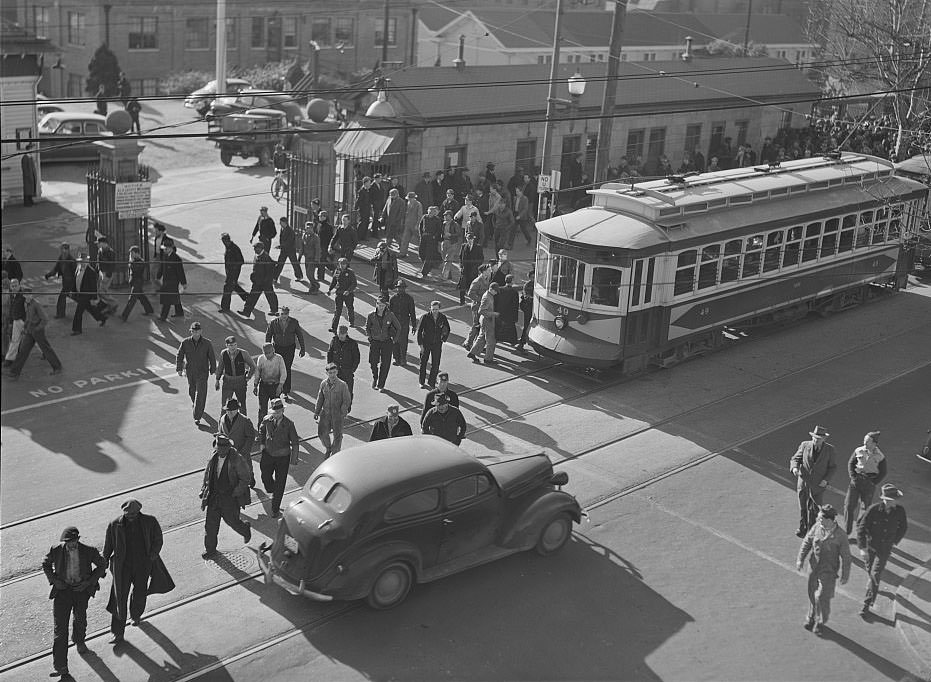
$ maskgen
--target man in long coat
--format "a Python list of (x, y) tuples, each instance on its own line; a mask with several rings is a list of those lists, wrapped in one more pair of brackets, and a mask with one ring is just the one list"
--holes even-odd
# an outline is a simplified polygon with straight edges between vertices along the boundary
[(162, 531), (156, 517), (140, 513), (141, 504), (138, 500), (130, 499), (121, 504), (122, 515), (111, 521), (107, 528), (103, 553), (104, 560), (108, 561), (113, 578), (107, 610), (111, 613), (111, 623), (112, 643), (121, 643), (124, 639), (127, 617), (127, 609), (133, 625), (138, 625), (144, 612), (148, 595), (166, 593), (174, 589), (175, 585), (159, 555), (163, 544)]
[(187, 284), (182, 259), (177, 255), (174, 241), (166, 238), (163, 242), (165, 250), (164, 255), (160, 263), (156, 278), (159, 286), (161, 310), (159, 318), (162, 322), (167, 320), (169, 310), (174, 307), (173, 317), (184, 317), (181, 301), (181, 293)]
[(824, 493), (836, 468), (834, 447), (825, 441), (829, 434), (824, 427), (816, 426), (810, 434), (811, 439), (802, 442), (790, 461), (790, 470), (797, 478), (797, 491), (799, 503), (800, 519), (797, 536), (803, 539), (814, 522), (823, 503)]
[(252, 473), (250, 464), (232, 447), (230, 439), (226, 436), (218, 433), (214, 438), (214, 451), (206, 467), (200, 496), (202, 510), (206, 511), (204, 544), (206, 548), (201, 557), (208, 559), (217, 554), (218, 534), (221, 518), (236, 532), (242, 535), (245, 543), (251, 541), (251, 524), (240, 517), (240, 509), (248, 505), (251, 499), (249, 487)]

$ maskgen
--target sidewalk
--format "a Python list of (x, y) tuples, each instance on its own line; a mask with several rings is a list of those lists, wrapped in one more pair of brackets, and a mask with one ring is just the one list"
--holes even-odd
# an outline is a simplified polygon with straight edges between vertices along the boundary
[(921, 680), (931, 680), (931, 569), (927, 565), (911, 572), (897, 589), (893, 603), (893, 610), (896, 626), (909, 648), (922, 664), (919, 674)]

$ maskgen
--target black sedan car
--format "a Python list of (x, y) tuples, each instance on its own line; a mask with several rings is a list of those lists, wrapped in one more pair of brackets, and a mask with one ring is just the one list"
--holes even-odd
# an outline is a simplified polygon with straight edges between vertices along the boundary
[(40, 156), (41, 162), (97, 161), (99, 152), (99, 148), (93, 144), (93, 139), (85, 139), (113, 136), (106, 126), (106, 118), (96, 113), (71, 112), (64, 111), (50, 113), (43, 117), (38, 125)]
[(307, 481), (301, 496), (284, 513), (272, 546), (263, 545), (256, 551), (266, 582), (278, 584), (291, 593), (322, 601), (365, 599), (372, 608), (385, 609), (401, 604), (415, 583), (432, 581), (521, 551), (533, 549), (545, 556), (561, 549), (571, 536), (572, 524), (581, 522), (582, 512), (576, 498), (558, 488), (569, 480), (566, 473), (554, 473), (550, 459), (542, 454), (486, 465), (456, 446), (435, 436), (411, 436), (374, 442), (340, 452), (323, 462)]

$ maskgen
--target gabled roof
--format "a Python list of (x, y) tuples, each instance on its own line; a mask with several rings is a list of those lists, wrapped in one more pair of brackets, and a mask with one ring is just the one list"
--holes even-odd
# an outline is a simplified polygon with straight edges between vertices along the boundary
[[(684, 45), (685, 36), (693, 36), (696, 47), (720, 38), (742, 44), (746, 25), (746, 14), (704, 14), (661, 12), (647, 12), (630, 10), (627, 15), (623, 40), (624, 48), (675, 45)], [(418, 15), (426, 27), (435, 33), (457, 19), (474, 18), (507, 49), (552, 47), (555, 15), (553, 8), (525, 9), (476, 8), (464, 13), (437, 7), (426, 7)], [(562, 24), (563, 50), (605, 48), (610, 44), (611, 13), (604, 11), (573, 11), (564, 14)], [(769, 14), (751, 16), (751, 40), (756, 44), (807, 43), (803, 29), (797, 21), (788, 16)]]
[[(817, 86), (808, 81), (802, 72), (787, 65), (785, 61), (771, 58), (734, 59), (729, 57), (683, 61), (626, 62), (620, 63), (617, 108), (626, 110), (673, 111), (683, 108), (694, 108), (698, 102), (711, 107), (723, 104), (784, 101), (816, 99), (820, 94)], [(543, 115), (548, 91), (549, 65), (530, 64), (524, 65), (467, 66), (461, 70), (451, 67), (411, 68), (393, 75), (388, 93), (400, 116), (407, 120), (478, 119), (492, 120), (531, 113)], [(563, 82), (579, 68), (585, 77), (592, 78), (579, 104), (581, 113), (600, 109), (604, 85), (604, 64), (588, 65), (560, 64), (558, 78)]]

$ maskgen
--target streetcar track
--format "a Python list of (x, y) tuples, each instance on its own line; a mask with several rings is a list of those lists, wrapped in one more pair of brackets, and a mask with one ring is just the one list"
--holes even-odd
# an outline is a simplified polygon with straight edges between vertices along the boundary
[[(808, 414), (819, 412), (842, 403), (917, 370), (931, 366), (930, 360), (901, 371), (891, 376), (886, 376), (826, 404), (821, 404), (804, 414), (792, 416), (748, 438), (740, 439), (722, 448), (695, 458), (638, 482), (602, 494), (583, 508), (586, 512), (591, 511), (715, 458), (744, 444), (779, 430), (797, 421)], [(892, 335), (857, 346), (779, 376), (758, 382), (739, 391), (712, 400), (586, 448), (555, 462), (557, 466), (565, 462), (578, 461), (595, 452), (681, 418), (818, 367), (928, 326), (921, 324)], [(311, 621), (257, 645), (214, 663), (207, 667), (187, 674), (176, 682), (189, 681), (249, 655), (262, 651), (320, 624), (354, 611), (358, 604), (351, 604), (345, 609)], [(484, 424), (469, 433), (491, 429), (525, 417), (611, 388), (619, 384), (646, 378), (650, 374), (631, 377), (620, 377), (576, 394), (506, 419)], [(236, 579), (216, 585), (148, 612), (143, 620), (168, 612), (261, 576), (261, 570)], [(0, 675), (49, 655), (48, 651), (34, 653), (0, 667)], [(41, 571), (19, 576), (0, 584), (0, 588), (41, 574)], [(199, 518), (169, 528), (166, 533), (200, 524), (203, 520)], [(525, 372), (487, 385), (481, 388), (502, 384), (533, 372)], [(107, 627), (88, 635), (88, 639), (98, 638), (108, 633)], [(548, 370), (558, 367), (560, 363), (554, 363), (541, 369)], [(284, 494), (299, 490), (304, 486), (296, 486)], [(258, 500), (250, 505), (262, 505), (262, 500)], [(357, 422), (363, 424), (370, 420)]]

